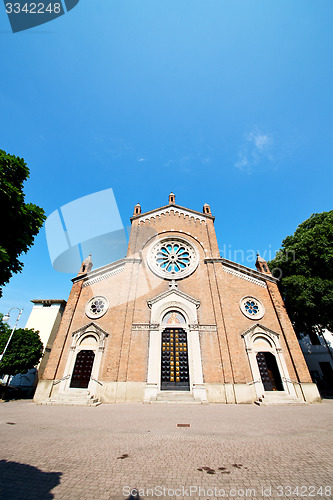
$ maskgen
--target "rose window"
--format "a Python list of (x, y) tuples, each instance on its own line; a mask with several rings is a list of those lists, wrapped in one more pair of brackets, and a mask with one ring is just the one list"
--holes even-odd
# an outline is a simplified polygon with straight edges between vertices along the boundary
[(152, 271), (162, 277), (172, 279), (182, 278), (192, 273), (198, 265), (198, 258), (195, 250), (190, 243), (182, 239), (164, 239), (166, 240), (161, 240), (150, 249), (148, 256), (148, 264)]
[(253, 301), (247, 301), (245, 304), (245, 308), (249, 314), (255, 315), (259, 313), (259, 307), (257, 303)]
[(265, 312), (263, 304), (257, 299), (253, 297), (244, 297), (240, 302), (240, 308), (244, 315), (251, 319), (258, 319), (262, 318)]
[(188, 251), (186, 247), (178, 243), (174, 243), (170, 242), (162, 246), (160, 250), (157, 252), (156, 261), (158, 266), (162, 269), (168, 272), (178, 272), (182, 270), (187, 268), (190, 264), (190, 256)]
[(101, 299), (97, 299), (93, 301), (90, 306), (90, 310), (94, 315), (101, 313), (105, 307), (105, 304), (103, 300)]
[(94, 297), (87, 302), (85, 310), (86, 315), (90, 318), (98, 318), (104, 315), (106, 312), (108, 308), (108, 302), (106, 298), (102, 296), (97, 296), (99, 297)]

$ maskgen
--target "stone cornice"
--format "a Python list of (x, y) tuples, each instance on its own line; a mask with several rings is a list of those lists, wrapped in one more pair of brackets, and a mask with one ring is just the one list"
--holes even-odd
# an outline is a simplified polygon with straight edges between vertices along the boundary
[(85, 283), (85, 281), (100, 277), (124, 267), (126, 262), (126, 258), (119, 260), (111, 263), (105, 266), (101, 267), (82, 275), (79, 275), (71, 280), (74, 283), (83, 280)]
[(275, 283), (279, 282), (278, 278), (274, 278), (273, 276), (260, 272), (239, 264), (229, 260), (221, 257), (222, 258), (208, 259), (203, 260), (206, 263), (220, 263), (224, 266), (246, 275), (251, 276), (260, 280), (269, 281)]
[(188, 215), (193, 218), (201, 221), (205, 221), (205, 219), (210, 219), (214, 221), (215, 217), (209, 214), (206, 214), (174, 204), (169, 204), (162, 207), (143, 213), (133, 216), (130, 219), (131, 221), (138, 220), (140, 225), (140, 222), (151, 218), (157, 216), (168, 213), (172, 210), (181, 214)]
[(58, 299), (35, 299), (30, 301), (35, 304), (42, 304), (46, 306), (50, 306), (52, 304), (59, 304), (65, 306), (67, 302), (65, 300), (61, 299), (57, 300)]

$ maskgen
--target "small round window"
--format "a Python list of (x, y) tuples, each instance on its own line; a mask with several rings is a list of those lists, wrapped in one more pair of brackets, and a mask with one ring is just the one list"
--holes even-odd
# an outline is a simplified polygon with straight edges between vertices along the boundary
[(101, 296), (96, 296), (89, 300), (86, 306), (85, 311), (86, 315), (90, 318), (95, 319), (102, 317), (106, 312), (108, 308), (108, 301), (105, 297)]
[(254, 320), (261, 319), (263, 316), (265, 312), (264, 307), (261, 302), (257, 299), (251, 296), (247, 296), (240, 300), (240, 308), (243, 314), (249, 318)]

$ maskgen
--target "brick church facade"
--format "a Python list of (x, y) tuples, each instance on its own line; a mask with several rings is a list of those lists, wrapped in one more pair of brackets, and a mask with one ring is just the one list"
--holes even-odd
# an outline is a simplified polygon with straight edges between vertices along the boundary
[(90, 258), (84, 261), (78, 275), (73, 280), (73, 286), (45, 369), (35, 394), (35, 402), (53, 401), (79, 394), (93, 396), (104, 403), (135, 401), (151, 402), (176, 400), (224, 403), (251, 403), (263, 397), (281, 396), (284, 400), (314, 402), (320, 400), (316, 385), (312, 381), (300, 347), (277, 286), (277, 281), (271, 274), (265, 261), (258, 256), (254, 270), (220, 257), (214, 226), (214, 218), (208, 204), (204, 205), (202, 213), (179, 206), (175, 203), (175, 197), (171, 192), (168, 205), (142, 214), (140, 204), (135, 206), (127, 254), (124, 259), (94, 270)]

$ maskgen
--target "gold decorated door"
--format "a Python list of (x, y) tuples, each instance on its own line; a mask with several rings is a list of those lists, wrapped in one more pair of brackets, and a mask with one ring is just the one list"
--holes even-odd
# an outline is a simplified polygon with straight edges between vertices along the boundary
[(161, 369), (161, 390), (176, 390), (187, 391), (190, 389), (189, 384), (188, 354), (187, 341), (187, 335), (185, 330), (181, 328), (166, 328), (162, 333)]

